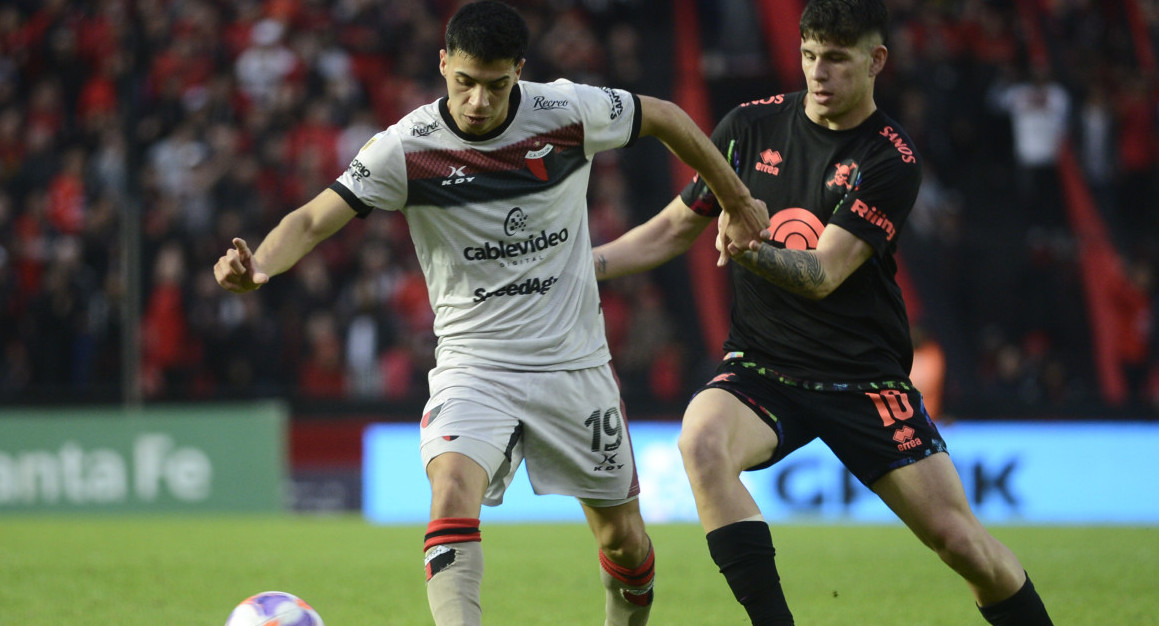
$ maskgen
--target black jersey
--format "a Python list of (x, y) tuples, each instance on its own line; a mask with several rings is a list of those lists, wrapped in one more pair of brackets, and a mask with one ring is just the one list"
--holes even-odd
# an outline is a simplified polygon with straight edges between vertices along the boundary
[[(809, 120), (804, 111), (804, 91), (742, 104), (723, 118), (711, 137), (752, 193), (768, 205), (773, 246), (795, 249), (813, 249), (826, 224), (837, 224), (870, 244), (876, 253), (824, 300), (810, 300), (776, 286), (735, 263), (731, 263), (734, 294), (730, 333), (724, 349), (759, 358), (784, 375), (802, 380), (833, 383), (908, 380), (913, 351), (903, 299), (895, 277), (897, 266), (894, 256), (900, 231), (914, 203), (921, 181), (921, 160), (909, 138), (896, 123), (878, 110), (856, 128), (837, 131), (826, 129)], [(702, 180), (697, 178), (681, 192), (683, 201), (700, 214), (717, 214), (720, 208)]]

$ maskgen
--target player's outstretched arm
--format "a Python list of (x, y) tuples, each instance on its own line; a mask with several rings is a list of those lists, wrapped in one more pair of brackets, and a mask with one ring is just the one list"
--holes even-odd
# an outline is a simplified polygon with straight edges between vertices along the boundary
[(730, 254), (738, 253), (754, 242), (759, 242), (759, 232), (767, 224), (768, 214), (764, 203), (754, 198), (718, 149), (687, 114), (675, 103), (646, 96), (640, 96), (642, 118), (640, 134), (654, 136), (664, 143), (674, 154), (697, 171), (712, 191), (724, 212), (729, 215), (729, 220), (721, 223), (727, 227), (718, 240), (722, 246), (720, 264), (724, 264)]
[[(866, 242), (850, 232), (831, 223), (823, 231), (815, 250), (801, 250), (778, 248), (766, 243), (753, 243), (750, 248), (732, 257), (735, 261), (768, 281), (796, 294), (810, 299), (823, 299), (835, 290), (859, 267), (873, 255), (873, 248)], [(762, 232), (762, 237), (768, 239), (768, 230)]]
[(692, 243), (713, 219), (695, 213), (677, 196), (662, 210), (644, 223), (637, 226), (613, 241), (594, 248), (593, 255), (597, 279), (608, 279), (651, 269), (688, 250)]
[(326, 189), (309, 202), (290, 213), (269, 233), (257, 250), (251, 253), (245, 241), (240, 238), (233, 238), (233, 247), (222, 256), (214, 266), (215, 279), (223, 288), (236, 293), (243, 293), (255, 290), (268, 281), (270, 277), (286, 271), (319, 243), (333, 234), (353, 218), (355, 213), (346, 202), (334, 191)]

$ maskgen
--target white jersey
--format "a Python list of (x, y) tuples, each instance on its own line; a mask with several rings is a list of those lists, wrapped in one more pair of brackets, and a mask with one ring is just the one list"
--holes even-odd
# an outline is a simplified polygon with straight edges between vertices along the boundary
[(506, 123), (487, 135), (474, 137), (461, 133), (448, 114), (445, 99), (420, 107), (371, 139), (332, 186), (362, 216), (373, 208), (404, 211), (428, 289), (438, 343), (436, 355), (439, 365), (482, 365), (525, 370), (582, 369), (610, 361), (592, 259), (586, 200), (592, 155), (631, 144), (640, 130), (638, 98), (628, 92), (559, 81), (547, 84), (520, 81), (511, 96), (512, 114)]

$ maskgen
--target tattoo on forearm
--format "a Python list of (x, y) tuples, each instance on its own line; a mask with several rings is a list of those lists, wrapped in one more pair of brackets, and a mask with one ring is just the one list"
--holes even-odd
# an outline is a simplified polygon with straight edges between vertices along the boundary
[(605, 256), (601, 254), (596, 259), (596, 272), (597, 276), (605, 276), (607, 273), (607, 261)]
[(807, 296), (815, 293), (825, 282), (825, 273), (817, 257), (808, 251), (781, 249), (765, 244), (755, 251), (746, 251), (734, 259), (740, 264), (766, 280), (797, 294)]

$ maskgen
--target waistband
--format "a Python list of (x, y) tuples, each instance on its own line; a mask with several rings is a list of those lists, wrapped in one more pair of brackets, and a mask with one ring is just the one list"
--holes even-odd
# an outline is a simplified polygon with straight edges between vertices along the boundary
[(752, 357), (746, 358), (744, 351), (733, 351), (724, 355), (722, 362), (736, 361), (743, 367), (754, 371), (758, 374), (769, 379), (786, 385), (814, 391), (873, 391), (890, 389), (905, 391), (917, 390), (910, 382), (903, 380), (862, 381), (854, 382), (808, 380), (783, 374), (766, 364), (761, 363)]

